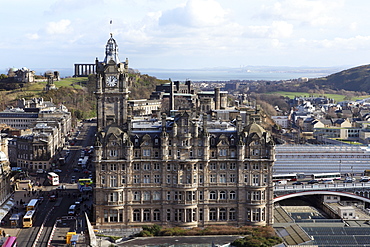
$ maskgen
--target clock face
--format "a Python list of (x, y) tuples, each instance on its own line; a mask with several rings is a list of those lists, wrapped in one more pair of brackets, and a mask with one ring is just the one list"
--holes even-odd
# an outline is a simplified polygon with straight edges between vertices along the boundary
[(106, 82), (108, 86), (112, 87), (116, 85), (118, 81), (116, 76), (108, 76)]

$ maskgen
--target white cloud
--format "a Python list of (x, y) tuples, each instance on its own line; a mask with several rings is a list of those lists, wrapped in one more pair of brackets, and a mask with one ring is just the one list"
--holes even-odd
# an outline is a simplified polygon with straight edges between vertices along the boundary
[(246, 28), (246, 33), (247, 37), (252, 38), (271, 38), (275, 39), (282, 38), (286, 38), (290, 37), (293, 32), (293, 25), (284, 21), (273, 21), (268, 27), (267, 25), (261, 26), (250, 26)]
[(26, 37), (27, 38), (31, 40), (38, 40), (39, 39), (39, 35), (36, 33), (29, 33), (25, 35)]
[(275, 2), (275, 4), (266, 6), (268, 5), (263, 6), (262, 17), (268, 17), (276, 19), (297, 21), (303, 24), (308, 24), (314, 26), (321, 26), (326, 25), (333, 24), (337, 23), (338, 19), (335, 14), (337, 9), (344, 5), (342, 0), (328, 0), (324, 1), (314, 0), (284, 0)]
[(71, 21), (67, 19), (63, 19), (58, 22), (49, 22), (46, 27), (46, 31), (49, 35), (60, 34), (64, 34), (68, 33), (73, 29), (70, 27)]
[(163, 13), (159, 20), (159, 25), (177, 25), (195, 27), (199, 27), (216, 26), (222, 24), (225, 20), (225, 16), (227, 15), (228, 11), (222, 8), (222, 7), (217, 1), (213, 0), (189, 0), (185, 5), (163, 12)]
[(330, 40), (326, 39), (322, 40), (317, 40), (313, 41), (313, 43), (324, 48), (328, 48), (340, 50), (350, 50), (365, 49), (369, 49), (370, 40), (370, 36), (366, 36), (356, 35), (358, 36), (347, 38), (342, 38), (338, 37)]
[(270, 35), (268, 35), (272, 38), (286, 38), (290, 37), (293, 31), (293, 25), (284, 21), (273, 21), (273, 22), (270, 29)]

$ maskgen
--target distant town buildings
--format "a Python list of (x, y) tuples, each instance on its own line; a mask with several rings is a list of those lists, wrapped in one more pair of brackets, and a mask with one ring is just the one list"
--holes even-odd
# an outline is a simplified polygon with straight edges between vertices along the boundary
[(20, 99), (16, 108), (7, 109), (0, 113), (0, 124), (8, 128), (9, 139), (8, 156), (11, 163), (26, 170), (33, 170), (40, 169), (49, 170), (54, 164), (55, 155), (64, 145), (66, 138), (70, 134), (72, 126), (71, 114), (65, 106), (61, 105), (57, 106), (51, 101), (44, 101), (43, 98), (35, 98), (30, 100)]
[(24, 67), (20, 69), (14, 68), (9, 69), (7, 76), (14, 79), (15, 81), (20, 82), (27, 83), (36, 81), (35, 80), (35, 71), (33, 71), (25, 67)]

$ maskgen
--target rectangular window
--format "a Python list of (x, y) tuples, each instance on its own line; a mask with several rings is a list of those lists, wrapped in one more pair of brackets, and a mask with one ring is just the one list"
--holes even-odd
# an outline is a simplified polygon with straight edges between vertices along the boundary
[(171, 184), (171, 175), (167, 175), (166, 183), (169, 184)]
[(140, 164), (138, 163), (134, 163), (133, 166), (133, 170), (137, 171), (140, 170)]
[(154, 183), (158, 183), (157, 184), (161, 183), (160, 180), (160, 175), (156, 174), (155, 176), (154, 174)]
[(101, 164), (101, 171), (105, 171), (106, 169), (106, 164)]
[(260, 200), (260, 192), (258, 191), (253, 191), (252, 194), (252, 200)]
[(110, 187), (117, 187), (118, 186), (117, 183), (117, 177), (115, 175), (111, 175), (113, 176), (110, 176)]
[(153, 200), (160, 200), (160, 192), (158, 191), (154, 191), (153, 196)]
[(121, 182), (122, 184), (126, 184), (126, 177), (127, 176), (123, 175), (121, 177)]
[(220, 163), (220, 170), (226, 170), (226, 163)]
[(226, 183), (226, 174), (219, 174), (219, 182), (222, 183)]
[(140, 183), (140, 175), (133, 175), (133, 183), (136, 184)]
[(117, 164), (110, 164), (110, 170), (112, 171), (116, 171), (117, 169)]
[(231, 174), (229, 175), (230, 177), (230, 181), (231, 183), (235, 183), (236, 181), (236, 174)]
[(160, 163), (154, 163), (154, 168), (153, 169), (157, 171), (160, 170)]
[(200, 191), (198, 192), (199, 196), (199, 200), (203, 200), (204, 196), (203, 198), (203, 191)]
[(149, 201), (150, 199), (150, 192), (145, 191), (143, 194), (143, 200), (145, 201)]
[(229, 169), (232, 170), (236, 170), (236, 163), (232, 162), (234, 163), (230, 163), (229, 165)]
[(226, 156), (227, 154), (227, 150), (225, 149), (220, 149), (219, 151), (219, 155), (222, 156)]
[(216, 183), (216, 174), (210, 174), (210, 183)]
[(113, 192), (109, 194), (109, 201), (112, 202), (117, 202), (118, 200), (118, 193), (117, 192)]
[(143, 149), (143, 156), (145, 157), (149, 157), (150, 155), (150, 151), (152, 150), (148, 149)]
[(210, 166), (210, 170), (216, 170), (216, 163), (211, 163)]
[(104, 186), (106, 182), (105, 180), (105, 176), (101, 176), (101, 182)]
[(263, 183), (266, 184), (268, 183), (268, 175), (266, 174), (264, 174), (263, 179)]
[(253, 174), (253, 186), (259, 186), (259, 175), (257, 174)]
[(144, 163), (143, 166), (143, 170), (147, 170), (146, 171), (150, 170), (150, 163)]
[(150, 175), (149, 174), (145, 174), (144, 176), (143, 174), (143, 183), (150, 183)]
[(110, 150), (109, 154), (110, 154), (111, 157), (116, 157), (117, 155), (117, 150)]

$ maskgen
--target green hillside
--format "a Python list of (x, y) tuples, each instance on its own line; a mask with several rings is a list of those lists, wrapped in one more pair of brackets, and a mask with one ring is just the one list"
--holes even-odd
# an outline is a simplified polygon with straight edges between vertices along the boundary
[[(95, 117), (96, 113), (96, 99), (94, 94), (95, 88), (95, 76), (91, 75), (88, 77), (66, 78), (59, 81), (53, 81), (58, 90), (43, 91), (47, 82), (23, 83), (13, 83), (12, 90), (1, 88), (1, 79), (0, 82), (0, 97), (3, 101), (0, 101), (0, 111), (2, 111), (9, 106), (15, 106), (17, 100), (22, 98), (29, 99), (40, 97), (42, 97), (46, 100), (51, 100), (56, 104), (63, 103), (71, 112), (73, 117), (77, 119), (82, 119)], [(155, 86), (167, 82), (166, 80), (160, 80), (154, 77), (148, 75), (137, 73), (129, 73), (131, 83), (130, 92), (130, 99), (141, 99), (149, 98), (151, 92), (155, 90)]]
[(341, 90), (342, 89), (350, 91), (359, 91), (370, 93), (370, 65), (366, 65), (362, 66), (356, 67), (346, 70), (330, 75), (326, 77), (310, 80), (306, 85), (314, 89), (316, 85), (325, 88), (337, 90)]

